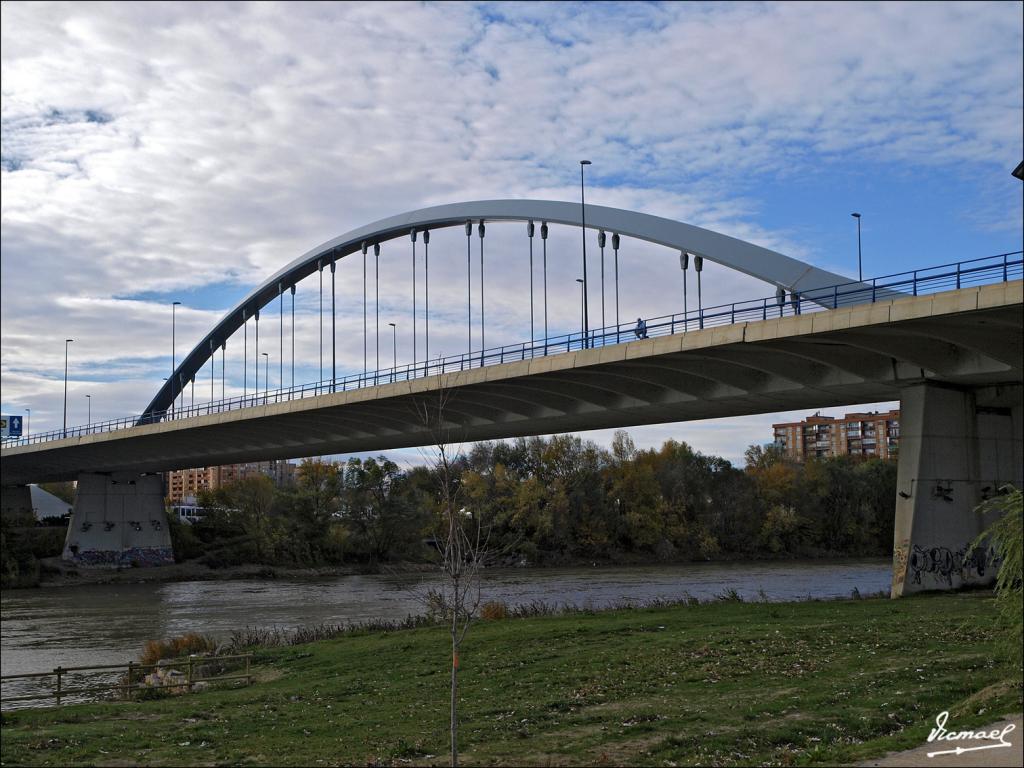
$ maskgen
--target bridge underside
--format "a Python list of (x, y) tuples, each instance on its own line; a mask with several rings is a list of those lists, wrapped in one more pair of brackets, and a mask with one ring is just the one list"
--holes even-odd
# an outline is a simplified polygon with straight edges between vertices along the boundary
[(903, 389), (922, 382), (940, 383), (978, 392), (978, 406), (1005, 398), (1000, 388), (1022, 382), (1022, 282), (1007, 283), (684, 333), (334, 394), (2, 450), (3, 483), (9, 485), (76, 478), (82, 472), (152, 472), (246, 461), (383, 450), (434, 444), (437, 432), (423, 420), (423, 406), (436, 410), (442, 396), (449, 443), (702, 419), (900, 399)]

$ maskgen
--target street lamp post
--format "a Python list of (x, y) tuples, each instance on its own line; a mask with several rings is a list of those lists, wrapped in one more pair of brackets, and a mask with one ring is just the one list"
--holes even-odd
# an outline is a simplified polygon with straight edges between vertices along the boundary
[(63, 436), (66, 437), (67, 413), (67, 398), (68, 376), (68, 354), (69, 344), (73, 343), (74, 339), (65, 339), (65, 363), (64, 386), (64, 398), (63, 421)]
[(855, 212), (850, 215), (855, 218), (857, 222), (858, 248), (858, 280), (863, 283), (862, 262), (861, 237), (861, 215), (859, 212)]
[(586, 237), (584, 175), (584, 166), (591, 165), (591, 161), (587, 160), (580, 160), (581, 180), (581, 224), (583, 251), (583, 323), (584, 347), (587, 347), (588, 325), (587, 288), (587, 272)]
[(397, 328), (396, 323), (392, 322), (387, 323), (393, 329), (393, 360), (392, 381), (396, 381), (397, 369)]
[[(265, 391), (264, 404), (266, 405), (268, 401), (269, 391), (269, 355), (266, 351), (260, 354), (265, 358)], [(258, 389), (257, 394), (258, 396)]]
[(87, 399), (87, 428), (91, 427), (91, 394), (86, 394), (85, 396)]
[(581, 345), (585, 345), (585, 336), (586, 332), (585, 323), (585, 311), (584, 307), (585, 301), (585, 282), (582, 278), (577, 278), (576, 281), (580, 286), (581, 294), (580, 306), (581, 312)]
[(171, 407), (172, 419), (177, 395), (174, 390), (174, 372), (176, 369), (176, 346), (175, 342), (176, 326), (176, 306), (180, 305), (181, 301), (174, 301), (172, 304), (172, 370), (170, 380), (172, 398)]

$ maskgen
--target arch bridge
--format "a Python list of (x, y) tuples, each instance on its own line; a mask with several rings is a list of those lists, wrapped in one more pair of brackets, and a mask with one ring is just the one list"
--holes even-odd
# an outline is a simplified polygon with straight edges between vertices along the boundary
[[(191, 349), (140, 415), (7, 441), (0, 453), (6, 498), (18, 498), (7, 486), (45, 480), (79, 478), (79, 493), (64, 555), (83, 563), (170, 558), (159, 477), (149, 473), (196, 466), (429, 445), (437, 436), (421, 419), (424, 406), (443, 395), (445, 433), (456, 442), (901, 399), (902, 406), (893, 594), (992, 578), (978, 554), (963, 549), (979, 527), (970, 513), (977, 501), (1006, 482), (1021, 482), (1022, 289), (1020, 252), (857, 282), (756, 245), (681, 222), (616, 208), (541, 200), (489, 200), (437, 206), (386, 218), (332, 239), (297, 258), (248, 294)], [(522, 223), (530, 260), (530, 338), (509, 346), (486, 347), (485, 248), (489, 223)], [(681, 311), (633, 325), (620, 323), (617, 270), (620, 247), (628, 237), (679, 251), (684, 302)], [(458, 355), (430, 356), (430, 235), (443, 228), (460, 228), (466, 235), (467, 345)], [(369, 297), (367, 276), (383, 251), (406, 247), (411, 271), (414, 353), (411, 363), (381, 368), (379, 294)], [(582, 229), (581, 319), (579, 332), (548, 335), (547, 314), (547, 247), (550, 228), (560, 225)], [(317, 275), (322, 303), (324, 271), (330, 281), (330, 376), (324, 376), (322, 339), (319, 381), (294, 383), (295, 293), (300, 280)], [(335, 265), (353, 255), (363, 262), (363, 369), (337, 376)], [(704, 259), (769, 283), (767, 295), (712, 307), (703, 306), (700, 278)], [(260, 313), (277, 304), (279, 390), (260, 384)], [(591, 325), (588, 301), (598, 280), (587, 275), (587, 246), (602, 265), (599, 296), (614, 295), (614, 323)], [(243, 351), (242, 395), (227, 396), (225, 350), (240, 334)], [(285, 387), (286, 298), (290, 305), (291, 384)], [(195, 404), (196, 382), (209, 367), (210, 398)], [(614, 265), (613, 289), (605, 289), (605, 251)], [(692, 272), (697, 294), (692, 308), (687, 292)], [(936, 564), (958, 562), (955, 574)], [(473, 262), (480, 280), (474, 297)], [(480, 325), (474, 335), (474, 301)]]

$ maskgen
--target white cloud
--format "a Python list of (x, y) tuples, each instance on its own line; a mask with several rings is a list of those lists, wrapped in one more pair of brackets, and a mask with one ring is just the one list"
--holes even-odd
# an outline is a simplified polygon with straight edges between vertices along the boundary
[[(584, 154), (595, 160), (590, 200), (677, 218), (732, 234), (829, 267), (832, 259), (802, 233), (765, 229), (752, 216), (764, 201), (731, 192), (736, 180), (757, 173), (779, 178), (861, 160), (915, 167), (942, 164), (1004, 165), (1021, 154), (1020, 5), (996, 3), (635, 5), (587, 4), (6, 4), (2, 5), (2, 358), (5, 408), (38, 407), (39, 427), (54, 426), (62, 389), (63, 338), (75, 337), (72, 378), (104, 386), (111, 416), (142, 409), (169, 366), (169, 311), (165, 303), (113, 298), (215, 285), (224, 301), (216, 311), (181, 308), (177, 325), (179, 357), (245, 292), (299, 253), (350, 228), (404, 210), (454, 200), (520, 196), (576, 199), (575, 160)], [(528, 337), (526, 255), (521, 226), (488, 228), (488, 342), (505, 344)], [(432, 352), (460, 352), (464, 344), (464, 239), (455, 231), (436, 235), (432, 244)], [(626, 241), (621, 265), (623, 317), (660, 314), (678, 308), (682, 284), (673, 253)], [(577, 240), (574, 232), (555, 230), (550, 243), (551, 329), (576, 329)], [(339, 352), (343, 371), (362, 370), (361, 274), (355, 259), (339, 266)], [(410, 356), (407, 242), (384, 246), (381, 322), (399, 321), (399, 358)], [(315, 375), (317, 317), (313, 277), (298, 289), (300, 378)], [(754, 280), (708, 267), (706, 305), (767, 292)], [(240, 385), (240, 342), (228, 351), (229, 378)], [(1015, 219), (987, 210), (974, 215), (995, 227)], [(276, 326), (265, 330), (274, 355)]]

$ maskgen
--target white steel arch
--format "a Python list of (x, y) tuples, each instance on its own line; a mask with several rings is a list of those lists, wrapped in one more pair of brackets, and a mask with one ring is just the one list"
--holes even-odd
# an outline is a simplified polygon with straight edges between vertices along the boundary
[[(186, 356), (144, 411), (145, 418), (154, 416), (171, 407), (172, 393), (179, 391), (173, 382), (191, 380), (210, 358), (249, 317), (318, 269), (369, 246), (409, 235), (411, 229), (422, 231), (464, 225), (466, 221), (531, 221), (583, 226), (581, 204), (560, 201), (512, 199), (461, 202), (425, 208), (382, 219), (351, 231), (313, 248), (274, 274), (241, 301)], [(638, 212), (588, 204), (585, 208), (586, 228), (630, 237), (686, 252), (757, 278), (791, 292), (813, 299), (815, 291), (822, 291), (821, 305), (830, 306), (831, 291), (820, 290), (845, 283), (848, 291), (869, 286), (754, 244), (682, 222)]]

